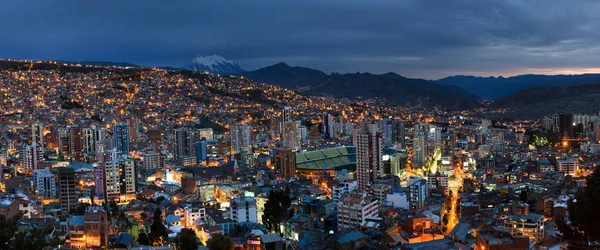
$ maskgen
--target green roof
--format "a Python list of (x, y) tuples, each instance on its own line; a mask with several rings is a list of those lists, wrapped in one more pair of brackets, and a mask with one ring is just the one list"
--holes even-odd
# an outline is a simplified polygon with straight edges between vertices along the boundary
[(300, 152), (296, 153), (296, 168), (301, 169), (333, 169), (341, 167), (347, 167), (350, 165), (356, 165), (356, 148), (352, 146), (349, 147), (340, 147), (330, 148), (314, 151), (304, 152)]

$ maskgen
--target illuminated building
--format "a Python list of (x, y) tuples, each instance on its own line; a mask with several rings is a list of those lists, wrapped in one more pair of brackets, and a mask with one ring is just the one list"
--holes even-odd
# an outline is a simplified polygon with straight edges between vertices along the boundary
[(243, 197), (241, 198), (236, 198), (231, 200), (229, 211), (230, 211), (231, 219), (239, 223), (243, 223), (248, 222), (257, 223), (257, 211), (256, 200), (252, 197)]
[(361, 190), (366, 191), (368, 186), (374, 182), (376, 178), (383, 175), (383, 161), (382, 157), (383, 141), (381, 133), (374, 133), (368, 132), (357, 135), (356, 156), (356, 168), (358, 184), (358, 188)]
[(287, 179), (295, 175), (296, 163), (296, 155), (295, 150), (291, 149), (283, 148), (278, 148), (274, 150), (274, 163), (275, 167), (279, 172), (282, 178)]
[(104, 183), (99, 183), (103, 186), (106, 202), (113, 200), (120, 204), (127, 203), (136, 198), (136, 192), (135, 171), (134, 160), (122, 158), (105, 162), (104, 167), (100, 173), (104, 179)]
[(126, 124), (116, 124), (113, 128), (113, 145), (116, 149), (119, 156), (124, 156), (129, 157), (129, 126)]
[(247, 123), (242, 125), (230, 125), (231, 149), (231, 154), (233, 155), (238, 154), (242, 152), (250, 152), (252, 147), (251, 142), (251, 128)]
[(44, 146), (44, 126), (42, 122), (39, 121), (31, 125), (32, 139), (32, 143), (35, 142), (38, 146), (43, 148)]
[(448, 194), (448, 175), (445, 175), (438, 173), (434, 174), (432, 174), (427, 177), (428, 190), (442, 190), (444, 194)]
[(405, 124), (401, 121), (397, 120), (393, 120), (392, 123), (392, 143), (397, 145), (401, 148), (405, 148)]
[(57, 174), (58, 184), (59, 200), (62, 211), (67, 211), (67, 212), (76, 207), (78, 202), (77, 197), (75, 185), (76, 181), (74, 170), (70, 168), (65, 167), (61, 167), (56, 170)]
[(407, 158), (406, 154), (400, 153), (394, 153), (394, 154), (390, 156), (390, 173), (393, 175), (399, 176), (403, 176), (406, 172), (406, 166)]
[(33, 174), (34, 188), (36, 195), (42, 195), (46, 198), (56, 198), (56, 182), (55, 175), (51, 173), (49, 169), (45, 168), (46, 169), (39, 169), (33, 170)]
[(574, 157), (571, 157), (567, 158), (557, 159), (557, 167), (558, 172), (561, 172), (567, 175), (574, 175), (576, 172), (578, 168), (578, 158)]
[(414, 157), (413, 164), (415, 166), (421, 166), (425, 164), (426, 163), (427, 149), (427, 142), (425, 132), (421, 131), (417, 131), (416, 133), (415, 131), (415, 136), (413, 144), (413, 153)]
[(81, 128), (77, 126), (70, 126), (67, 131), (67, 135), (68, 151), (71, 158), (74, 161), (85, 162), (85, 154), (83, 144), (83, 133)]
[(136, 117), (132, 117), (134, 118), (128, 119), (128, 139), (133, 141), (138, 139), (139, 137), (139, 132), (140, 120)]
[(510, 216), (504, 223), (504, 227), (514, 236), (525, 236), (529, 237), (533, 241), (539, 243), (543, 241), (545, 236), (544, 229), (544, 216), (540, 214), (531, 213), (527, 215), (518, 215)]
[(332, 191), (332, 195), (334, 204), (337, 204), (339, 200), (342, 196), (346, 194), (355, 191), (353, 190), (357, 188), (357, 181), (355, 180), (347, 180), (341, 184), (334, 186)]
[(213, 140), (214, 138), (214, 133), (212, 128), (202, 128), (197, 130), (197, 139), (202, 140), (202, 139), (209, 140)]
[(109, 231), (108, 214), (103, 207), (99, 206), (90, 206), (86, 208), (84, 215), (84, 229), (85, 235), (86, 247), (91, 248), (103, 248), (108, 249), (109, 245), (108, 246)]
[(337, 207), (338, 229), (355, 229), (363, 223), (367, 218), (379, 216), (380, 202), (376, 197), (369, 195), (365, 192), (358, 192), (354, 191), (343, 195), (339, 200)]
[[(207, 154), (207, 141), (204, 139), (202, 140), (196, 141), (196, 153), (196, 163), (200, 163), (205, 161), (208, 159)], [(204, 138), (205, 138), (206, 137), (201, 137)]]
[(20, 162), (21, 168), (26, 171), (32, 171), (38, 169), (39, 164), (43, 161), (43, 150), (41, 146), (34, 142), (30, 145), (26, 145), (21, 147), (20, 152), (21, 157)]
[(297, 124), (294, 122), (286, 122), (284, 124), (283, 143), (283, 147), (288, 148), (294, 149), (298, 150), (300, 148), (300, 144), (298, 138)]
[(481, 122), (481, 132), (483, 133), (487, 133), (489, 132), (489, 128), (491, 125), (491, 121), (488, 119), (482, 119)]

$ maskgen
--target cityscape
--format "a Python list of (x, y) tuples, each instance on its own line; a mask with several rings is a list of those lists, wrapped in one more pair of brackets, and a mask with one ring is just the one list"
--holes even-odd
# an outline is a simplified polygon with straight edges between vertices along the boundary
[[(358, 60), (336, 55), (335, 67), (299, 59), (282, 49), (276, 60), (258, 64), (244, 56), (218, 49), (192, 48), (207, 53), (179, 63), (148, 63), (132, 52), (129, 60), (94, 51), (75, 56), (56, 47), (55, 54), (22, 50), (9, 39), (0, 45), (0, 249), (281, 250), (336, 250), (533, 249), (600, 249), (600, 215), (595, 209), (600, 202), (600, 118), (600, 77), (591, 66), (569, 72), (570, 63), (553, 70), (522, 66), (522, 70), (498, 69), (511, 77), (485, 77), (489, 69), (469, 72), (425, 62), (418, 70), (404, 65), (405, 58), (398, 59), (398, 70), (383, 74), (388, 69), (372, 70), (378, 59)], [(296, 6), (301, 9), (322, 8), (333, 11), (338, 8), (310, 1)], [(155, 54), (157, 59), (182, 52), (175, 48)], [(287, 38), (272, 43), (314, 53), (294, 46)], [(139, 30), (127, 30), (121, 39), (146, 34)], [(274, 2), (275, 9), (294, 16), (298, 13)], [(228, 60), (210, 50), (241, 58), (243, 63)], [(361, 1), (350, 1), (348, 8), (368, 8)], [(353, 43), (353, 35), (344, 33), (342, 42)], [(77, 32), (60, 39), (77, 41)], [(99, 51), (119, 48), (97, 44)], [(363, 65), (374, 73), (353, 71)], [(250, 24), (261, 19), (248, 14)], [(235, 24), (229, 28), (233, 31), (246, 24)], [(499, 0), (494, 6), (500, 9), (506, 4)], [(241, 39), (231, 43), (254, 43)], [(179, 37), (182, 48), (187, 37)], [(113, 12), (115, 20), (125, 17)], [(372, 8), (386, 8), (382, 2)], [(403, 68), (411, 77), (400, 75)], [(114, 3), (116, 9), (129, 7)], [(150, 3), (154, 12), (160, 5)], [(254, 5), (240, 2), (238, 7)]]

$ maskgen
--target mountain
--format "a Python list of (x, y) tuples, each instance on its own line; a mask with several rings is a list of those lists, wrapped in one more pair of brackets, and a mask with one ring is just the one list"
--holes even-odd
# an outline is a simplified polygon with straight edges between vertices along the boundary
[(485, 99), (492, 100), (526, 89), (536, 86), (566, 86), (600, 82), (600, 74), (565, 75), (531, 75), (521, 75), (507, 78), (501, 77), (485, 77), (467, 76), (461, 75), (444, 78), (436, 81), (437, 83), (445, 85), (455, 85)]
[(317, 70), (301, 67), (292, 67), (282, 62), (274, 65), (240, 74), (255, 81), (278, 85), (287, 88), (293, 88), (304, 94), (318, 96), (331, 96), (337, 98), (381, 98), (393, 103), (401, 105), (408, 104), (413, 106), (420, 105), (427, 107), (438, 106), (451, 109), (468, 109), (479, 106), (478, 97), (462, 89), (455, 86), (441, 85), (429, 80), (407, 78), (394, 73), (380, 74), (362, 73), (344, 74), (334, 73), (329, 75)]
[(600, 107), (600, 81), (594, 84), (588, 84), (564, 86), (552, 86), (544, 87), (538, 86), (518, 91), (512, 94), (499, 98), (490, 105), (490, 108), (507, 109), (507, 116), (518, 117), (539, 118), (557, 113), (597, 113)]
[(277, 64), (259, 69), (254, 71), (249, 71), (239, 74), (255, 81), (275, 84), (282, 87), (287, 88), (295, 89), (309, 86), (322, 81), (329, 76), (323, 72), (309, 68), (299, 67), (292, 67), (282, 62)]
[(227, 60), (221, 56), (215, 55), (210, 56), (198, 56), (191, 60), (192, 61), (181, 68), (185, 69), (210, 72), (214, 74), (225, 75), (234, 74), (239, 73), (244, 71), (240, 67), (236, 62)]

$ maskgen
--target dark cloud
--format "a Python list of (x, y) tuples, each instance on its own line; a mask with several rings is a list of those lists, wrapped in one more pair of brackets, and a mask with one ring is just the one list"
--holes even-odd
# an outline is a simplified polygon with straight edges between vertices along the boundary
[(142, 1), (13, 1), (2, 3), (0, 10), (0, 57), (48, 59), (125, 61), (139, 64), (181, 66), (197, 54), (218, 54), (237, 61), (246, 69), (253, 69), (282, 61), (332, 72), (368, 71), (378, 73), (393, 71), (407, 76), (433, 78), (454, 74), (515, 74), (528, 72), (552, 73), (585, 72), (600, 69), (600, 45), (596, 44), (600, 36), (600, 3), (589, 0), (393, 0), (313, 0), (291, 1), (286, 0)]

